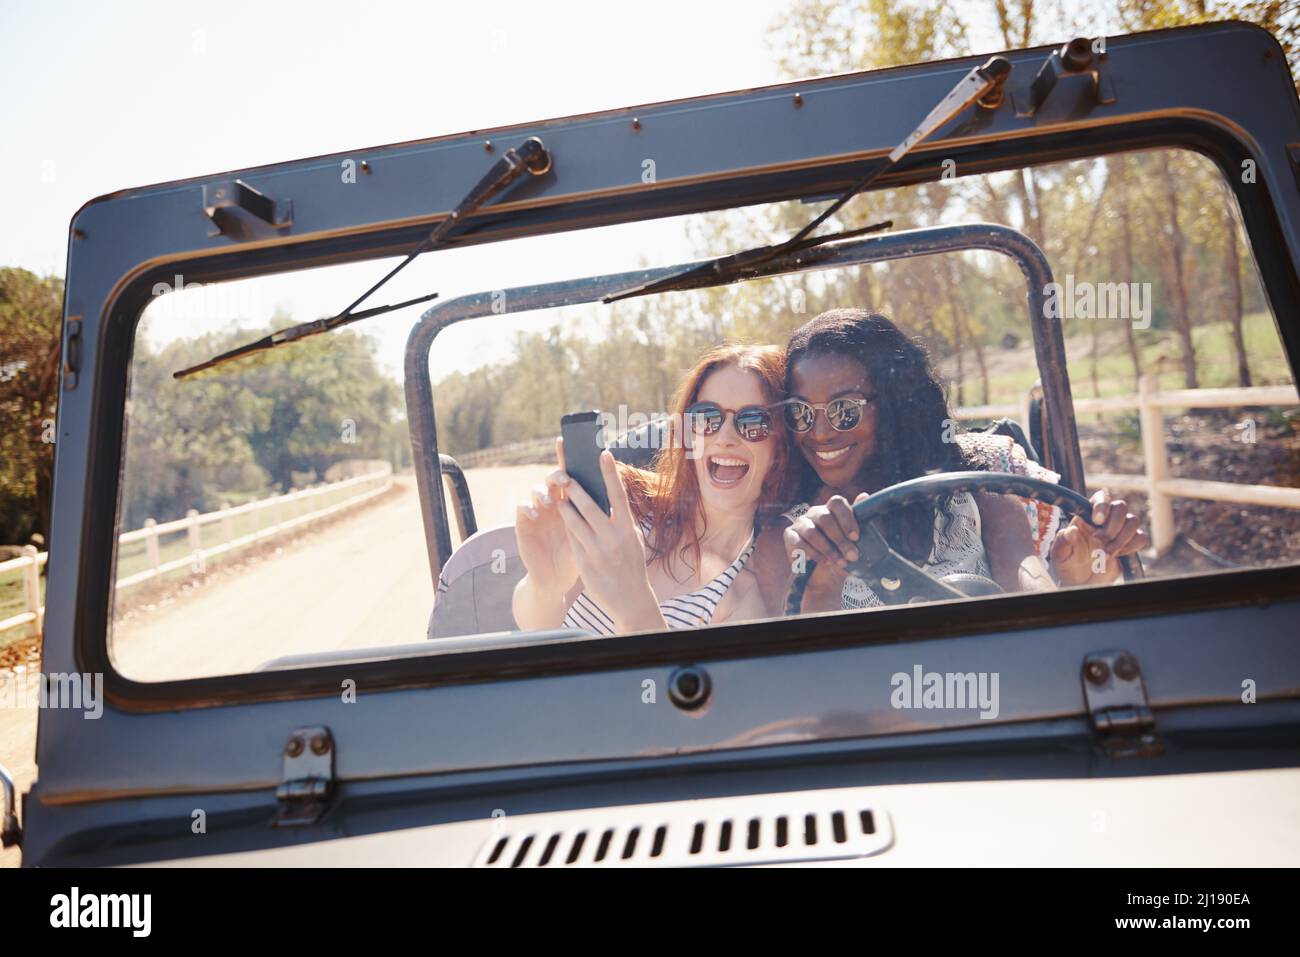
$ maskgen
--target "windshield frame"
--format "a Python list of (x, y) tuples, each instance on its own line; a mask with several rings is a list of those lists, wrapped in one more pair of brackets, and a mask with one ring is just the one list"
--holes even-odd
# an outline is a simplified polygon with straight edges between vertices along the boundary
[[(66, 318), (89, 316), (82, 353), (91, 357), (80, 394), (64, 392), (61, 402), (51, 589), (53, 594), (77, 595), (75, 607), (49, 609), (48, 630), (72, 636), (70, 647), (46, 641), (47, 667), (105, 674), (105, 694), (112, 705), (128, 711), (173, 710), (336, 694), (340, 676), (366, 680), (367, 688), (430, 687), (444, 684), (624, 667), (655, 661), (698, 660), (1024, 628), (1036, 622), (1078, 622), (1115, 616), (1088, 592), (1010, 596), (964, 603), (959, 620), (944, 605), (873, 612), (866, 617), (839, 613), (712, 628), (707, 648), (690, 635), (641, 635), (609, 641), (533, 645), (524, 651), (469, 652), (440, 658), (432, 655), (368, 663), (151, 683), (131, 681), (113, 667), (108, 646), (116, 525), (95, 518), (118, 504), (127, 388), (134, 331), (155, 282), (169, 280), (178, 267), (198, 282), (212, 282), (400, 254), (427, 230), (427, 220), (404, 218), (364, 222), (292, 243), (261, 242), (227, 245), (199, 253), (157, 255), (113, 279), (101, 301), (85, 283), (76, 254), (70, 254)], [(1145, 148), (1190, 148), (1211, 158), (1233, 189), (1293, 373), (1300, 364), (1300, 324), (1285, 319), (1300, 314), (1295, 225), (1300, 217), (1293, 181), (1265, 178), (1248, 188), (1234, 174), (1246, 159), (1265, 167), (1261, 129), (1253, 131), (1201, 108), (1152, 103), (1152, 111), (1137, 110), (1117, 121), (1083, 121), (975, 137), (961, 147), (938, 140), (875, 185), (876, 190), (935, 179), (935, 156), (955, 157), (964, 176)], [(685, 187), (674, 199), (575, 196), (550, 207), (519, 205), (484, 217), (483, 228), (462, 240), (473, 243), (805, 196), (826, 196), (850, 179), (857, 162), (834, 154), (779, 171), (736, 170)], [(1300, 573), (1285, 567), (1199, 576), (1194, 590), (1182, 578), (1126, 584), (1124, 616), (1240, 604), (1300, 593)], [(1183, 32), (1204, 42), (1223, 26)], [(1017, 63), (1042, 58), (1041, 49), (1012, 54)], [(171, 233), (162, 244), (183, 250), (185, 240)], [(84, 432), (84, 447), (69, 449), (66, 440)], [(1281, 121), (1270, 137), (1286, 139)], [(77, 558), (60, 572), (58, 558)], [(936, 70), (933, 63), (909, 71)], [(1125, 92), (1136, 102), (1142, 91)]]
[[(334, 694), (343, 678), (352, 678), (375, 690), (438, 686), (496, 678), (569, 674), (685, 660), (711, 661), (752, 653), (769, 654), (1017, 630), (1038, 625), (1100, 621), (1115, 617), (1113, 610), (1100, 607), (1089, 589), (1035, 595), (1025, 594), (963, 600), (960, 620), (945, 603), (873, 611), (870, 615), (835, 612), (711, 628), (707, 648), (692, 635), (652, 633), (622, 636), (614, 640), (539, 640), (509, 647), (441, 655), (423, 652), (407, 657), (373, 660), (360, 649), (357, 662), (151, 683), (128, 679), (110, 665), (106, 627), (96, 642), (78, 643), (83, 669), (103, 671), (107, 699), (125, 710), (147, 712)], [(1300, 596), (1300, 568), (1287, 566), (1126, 583), (1124, 614), (1136, 616), (1255, 603), (1263, 594), (1278, 598)], [(156, 278), (166, 278), (175, 267), (171, 264), (138, 278), (126, 291), (137, 290), (140, 313), (150, 300), (146, 293)], [(1266, 219), (1259, 193), (1243, 196), (1236, 190), (1244, 219)], [(1140, 148), (1189, 146), (1176, 140), (1156, 145), (1143, 136)], [(1204, 148), (1195, 150), (1206, 155), (1223, 170), (1225, 160)], [(1275, 288), (1264, 282), (1271, 306), (1276, 310)], [(1069, 159), (1104, 155), (1093, 148)], [(1263, 258), (1252, 233), (1251, 255)], [(852, 244), (878, 243), (888, 237), (872, 237)], [(413, 329), (431, 331), (438, 326), (421, 322)], [(1197, 580), (1195, 595), (1188, 595), (1187, 580)], [(1288, 348), (1288, 361), (1296, 369), (1295, 352)], [(1078, 451), (1071, 413), (1071, 443)], [(1286, 346), (1287, 324), (1278, 323)], [(639, 274), (621, 274), (617, 284)], [(436, 545), (425, 539), (432, 557)], [(105, 600), (103, 623), (109, 622)], [(104, 577), (105, 592), (112, 578)]]

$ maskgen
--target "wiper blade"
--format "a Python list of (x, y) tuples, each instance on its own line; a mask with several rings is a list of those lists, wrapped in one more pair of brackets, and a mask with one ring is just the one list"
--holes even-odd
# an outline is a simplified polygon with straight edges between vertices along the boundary
[(208, 368), (318, 334), (367, 318), (431, 300), (439, 294), (434, 293), (395, 304), (377, 307), (359, 312), (354, 310), (420, 255), (430, 250), (477, 209), (510, 186), (526, 171), (534, 175), (544, 175), (552, 166), (551, 157), (538, 137), (530, 137), (518, 147), (507, 150), (444, 220), (394, 268), (341, 312), (331, 317), (306, 322), (273, 333), (259, 340), (243, 345), (191, 367), (174, 372), (173, 379), (182, 379)]
[(832, 242), (881, 231), (892, 227), (893, 221), (888, 220), (865, 227), (806, 239), (792, 239), (778, 245), (759, 247), (705, 262), (633, 288), (604, 297), (602, 302), (606, 304), (631, 297), (736, 281), (757, 272), (760, 267), (781, 255), (804, 250)]
[(893, 221), (821, 237), (809, 237), (814, 230), (901, 159), (919, 143), (977, 100), (994, 106), (1011, 70), (1011, 63), (1005, 57), (995, 56), (966, 74), (909, 135), (859, 181), (842, 194), (835, 202), (785, 242), (775, 245), (759, 247), (711, 260), (630, 289), (604, 297), (605, 304), (632, 297), (734, 280), (780, 256), (829, 242), (888, 228)]
[(284, 329), (211, 358), (201, 363), (173, 373), (174, 379), (181, 379), (229, 361), (265, 351), (283, 344), (326, 332), (345, 324), (432, 300), (439, 296), (437, 292), (399, 303), (376, 307), (359, 312), (331, 317), (300, 324)]

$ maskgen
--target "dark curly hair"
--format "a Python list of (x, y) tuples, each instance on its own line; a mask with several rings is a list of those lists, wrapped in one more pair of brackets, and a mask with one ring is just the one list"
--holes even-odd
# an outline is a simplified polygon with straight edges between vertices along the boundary
[[(871, 464), (885, 487), (932, 472), (963, 470), (970, 467), (956, 442), (950, 441), (955, 428), (944, 391), (921, 345), (904, 335), (887, 317), (864, 309), (844, 308), (824, 312), (795, 330), (786, 348), (786, 391), (790, 393), (793, 367), (801, 358), (822, 354), (848, 355), (864, 365), (876, 396), (877, 426), (876, 454)], [(948, 507), (947, 500), (935, 503), (916, 503), (900, 509), (883, 520), (883, 531), (890, 545), (917, 562), (929, 558), (937, 509)], [(803, 459), (799, 484), (800, 501), (810, 501), (822, 484), (812, 466)]]

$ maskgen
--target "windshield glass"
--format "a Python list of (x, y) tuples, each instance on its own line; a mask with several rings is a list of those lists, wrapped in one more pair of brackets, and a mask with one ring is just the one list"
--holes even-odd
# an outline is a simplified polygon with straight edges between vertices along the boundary
[[(1061, 479), (1048, 450), (1063, 441), (1043, 407), (1024, 276), (1004, 255), (966, 251), (780, 276), (718, 288), (521, 312), (510, 291), (532, 284), (685, 262), (781, 241), (826, 205), (781, 204), (435, 253), (416, 261), (380, 300), (487, 293), (485, 314), (442, 330), (428, 355), (438, 450), (463, 471), (467, 496), (449, 479), (427, 512), (450, 526), (450, 555), (428, 545), (409, 427), (403, 372), (407, 336), (424, 306), (397, 312), (177, 381), (170, 373), (285, 326), (333, 314), (392, 266), (373, 262), (201, 288), (176, 278), (144, 313), (134, 342), (111, 652), (124, 675), (146, 681), (251, 671), (293, 656), (400, 645), (422, 652), (474, 648), (473, 635), (588, 635), (593, 640), (635, 632), (716, 627), (800, 613), (862, 614), (893, 605), (1075, 587), (1123, 588), (1122, 559), (1141, 555), (1147, 576), (1189, 575), (1294, 561), (1300, 556), (1300, 453), (1294, 384), (1230, 191), (1208, 159), (1180, 151), (1150, 151), (971, 178), (947, 168), (939, 182), (858, 196), (821, 228), (825, 232), (892, 220), (894, 230), (985, 221), (1020, 230), (1044, 250), (1055, 280), (1030, 303), (1063, 330), (1093, 527), (1036, 493)], [(1013, 474), (1019, 494), (934, 487), (911, 501), (892, 501), (859, 528), (851, 504), (901, 482), (946, 472)], [(467, 541), (457, 517), (471, 511), (478, 531)]]

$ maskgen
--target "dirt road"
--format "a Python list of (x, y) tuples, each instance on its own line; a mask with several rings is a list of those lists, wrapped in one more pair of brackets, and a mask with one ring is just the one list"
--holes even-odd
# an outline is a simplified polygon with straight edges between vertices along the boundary
[[(243, 672), (282, 655), (423, 641), (433, 595), (414, 478), (399, 475), (394, 493), (233, 569), (210, 576), (206, 583), (136, 611), (113, 634), (113, 652), (118, 669), (135, 679), (148, 681)], [(469, 470), (466, 474), (480, 529), (513, 521), (514, 506), (554, 466), (527, 465)], [(0, 759), (14, 775), (18, 794), (28, 790), (35, 776), (34, 750), (36, 710), (0, 707)], [(18, 866), (17, 850), (0, 851), (0, 866)]]
[[(290, 544), (245, 569), (218, 577), (155, 612), (136, 617), (114, 631), (114, 654), (121, 672), (136, 679), (149, 681), (246, 672), (280, 656), (424, 641), (433, 595), (415, 483), (411, 476), (397, 479), (397, 491), (350, 518)], [(471, 470), (467, 475), (481, 528), (510, 521), (515, 502), (542, 467), (519, 467)]]

